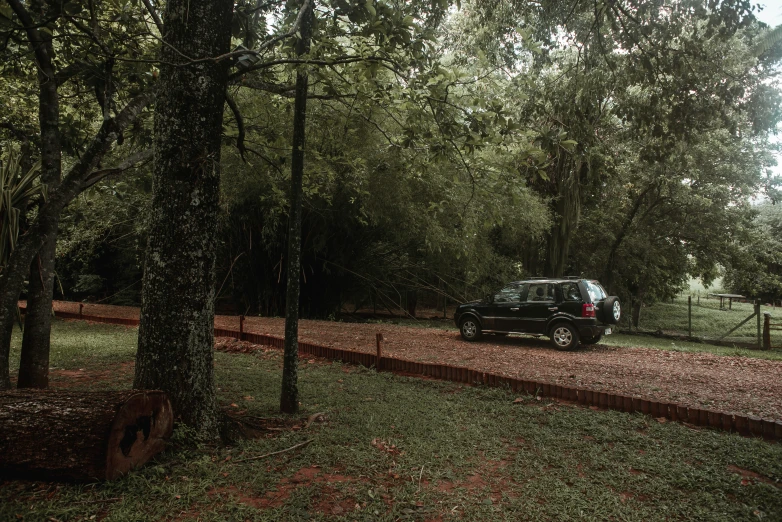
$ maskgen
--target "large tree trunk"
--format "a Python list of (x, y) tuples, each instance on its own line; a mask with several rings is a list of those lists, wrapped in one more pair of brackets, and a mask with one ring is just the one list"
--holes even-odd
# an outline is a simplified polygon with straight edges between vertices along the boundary
[[(300, 69), (297, 73), (293, 125), (290, 205), (289, 220), (286, 310), (283, 371), (281, 389), (280, 410), (284, 413), (296, 413), (298, 409), (298, 391), (297, 378), (298, 356), (298, 329), (301, 269), (301, 229), (302, 185), (304, 166), (304, 155), (307, 93), (308, 93), (308, 73)], [(296, 48), (297, 55), (301, 56), (309, 51), (312, 20), (312, 4), (314, 0), (310, 0), (305, 3), (299, 38)]]
[(171, 435), (173, 422), (170, 404), (164, 393), (157, 391), (56, 392), (52, 391), (20, 391), (0, 393), (0, 474), (33, 478), (83, 480), (112, 480), (143, 464), (163, 449), (166, 439)]
[(172, 0), (167, 3), (164, 19), (166, 40), (161, 51), (161, 67), (154, 127), (155, 162), (153, 172), (153, 202), (143, 281), (141, 315), (134, 387), (166, 390), (178, 418), (208, 439), (219, 436), (213, 370), (213, 337), (216, 235), (219, 206), (220, 150), (228, 62), (207, 60), (187, 64), (187, 57), (197, 60), (225, 54), (229, 49), (233, 2), (229, 0)]

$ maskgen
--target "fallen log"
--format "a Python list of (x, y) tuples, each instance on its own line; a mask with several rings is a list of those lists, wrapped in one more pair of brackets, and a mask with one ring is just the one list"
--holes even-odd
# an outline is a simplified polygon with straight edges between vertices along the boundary
[(73, 480), (77, 481), (112, 480), (143, 464), (164, 448), (166, 439), (172, 434), (173, 418), (170, 402), (164, 392), (139, 390), (109, 391), (16, 390), (0, 393), (0, 474), (7, 476), (53, 480)]

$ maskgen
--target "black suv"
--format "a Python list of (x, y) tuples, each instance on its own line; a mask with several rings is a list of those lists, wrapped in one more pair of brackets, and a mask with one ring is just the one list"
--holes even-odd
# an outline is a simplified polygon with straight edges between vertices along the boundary
[(484, 332), (503, 336), (511, 333), (521, 333), (549, 336), (554, 347), (561, 350), (575, 349), (579, 344), (593, 344), (599, 342), (603, 334), (611, 334), (611, 325), (618, 323), (621, 316), (621, 307), (618, 297), (609, 297), (598, 281), (579, 278), (546, 279), (536, 278), (511, 283), (492, 295), (487, 295), (483, 300), (461, 304), (456, 310), (454, 318), (463, 338), (468, 341), (477, 341)]

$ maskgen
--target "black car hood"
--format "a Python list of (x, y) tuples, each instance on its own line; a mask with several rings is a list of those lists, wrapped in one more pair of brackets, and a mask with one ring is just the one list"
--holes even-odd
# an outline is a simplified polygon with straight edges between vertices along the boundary
[(477, 305), (482, 304), (485, 302), (481, 300), (474, 300), (476, 301), (472, 301), (464, 303), (460, 305), (459, 304), (459, 308), (464, 308)]

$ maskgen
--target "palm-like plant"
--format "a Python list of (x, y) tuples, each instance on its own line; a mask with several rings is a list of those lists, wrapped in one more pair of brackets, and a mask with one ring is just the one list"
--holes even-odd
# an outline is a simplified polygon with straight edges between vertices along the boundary
[(46, 199), (46, 186), (39, 181), (40, 171), (40, 161), (36, 162), (25, 174), (20, 163), (20, 157), (12, 151), (5, 161), (0, 161), (0, 271), (5, 266), (11, 253), (15, 247), (19, 234), (21, 209), (32, 198), (39, 195)]

